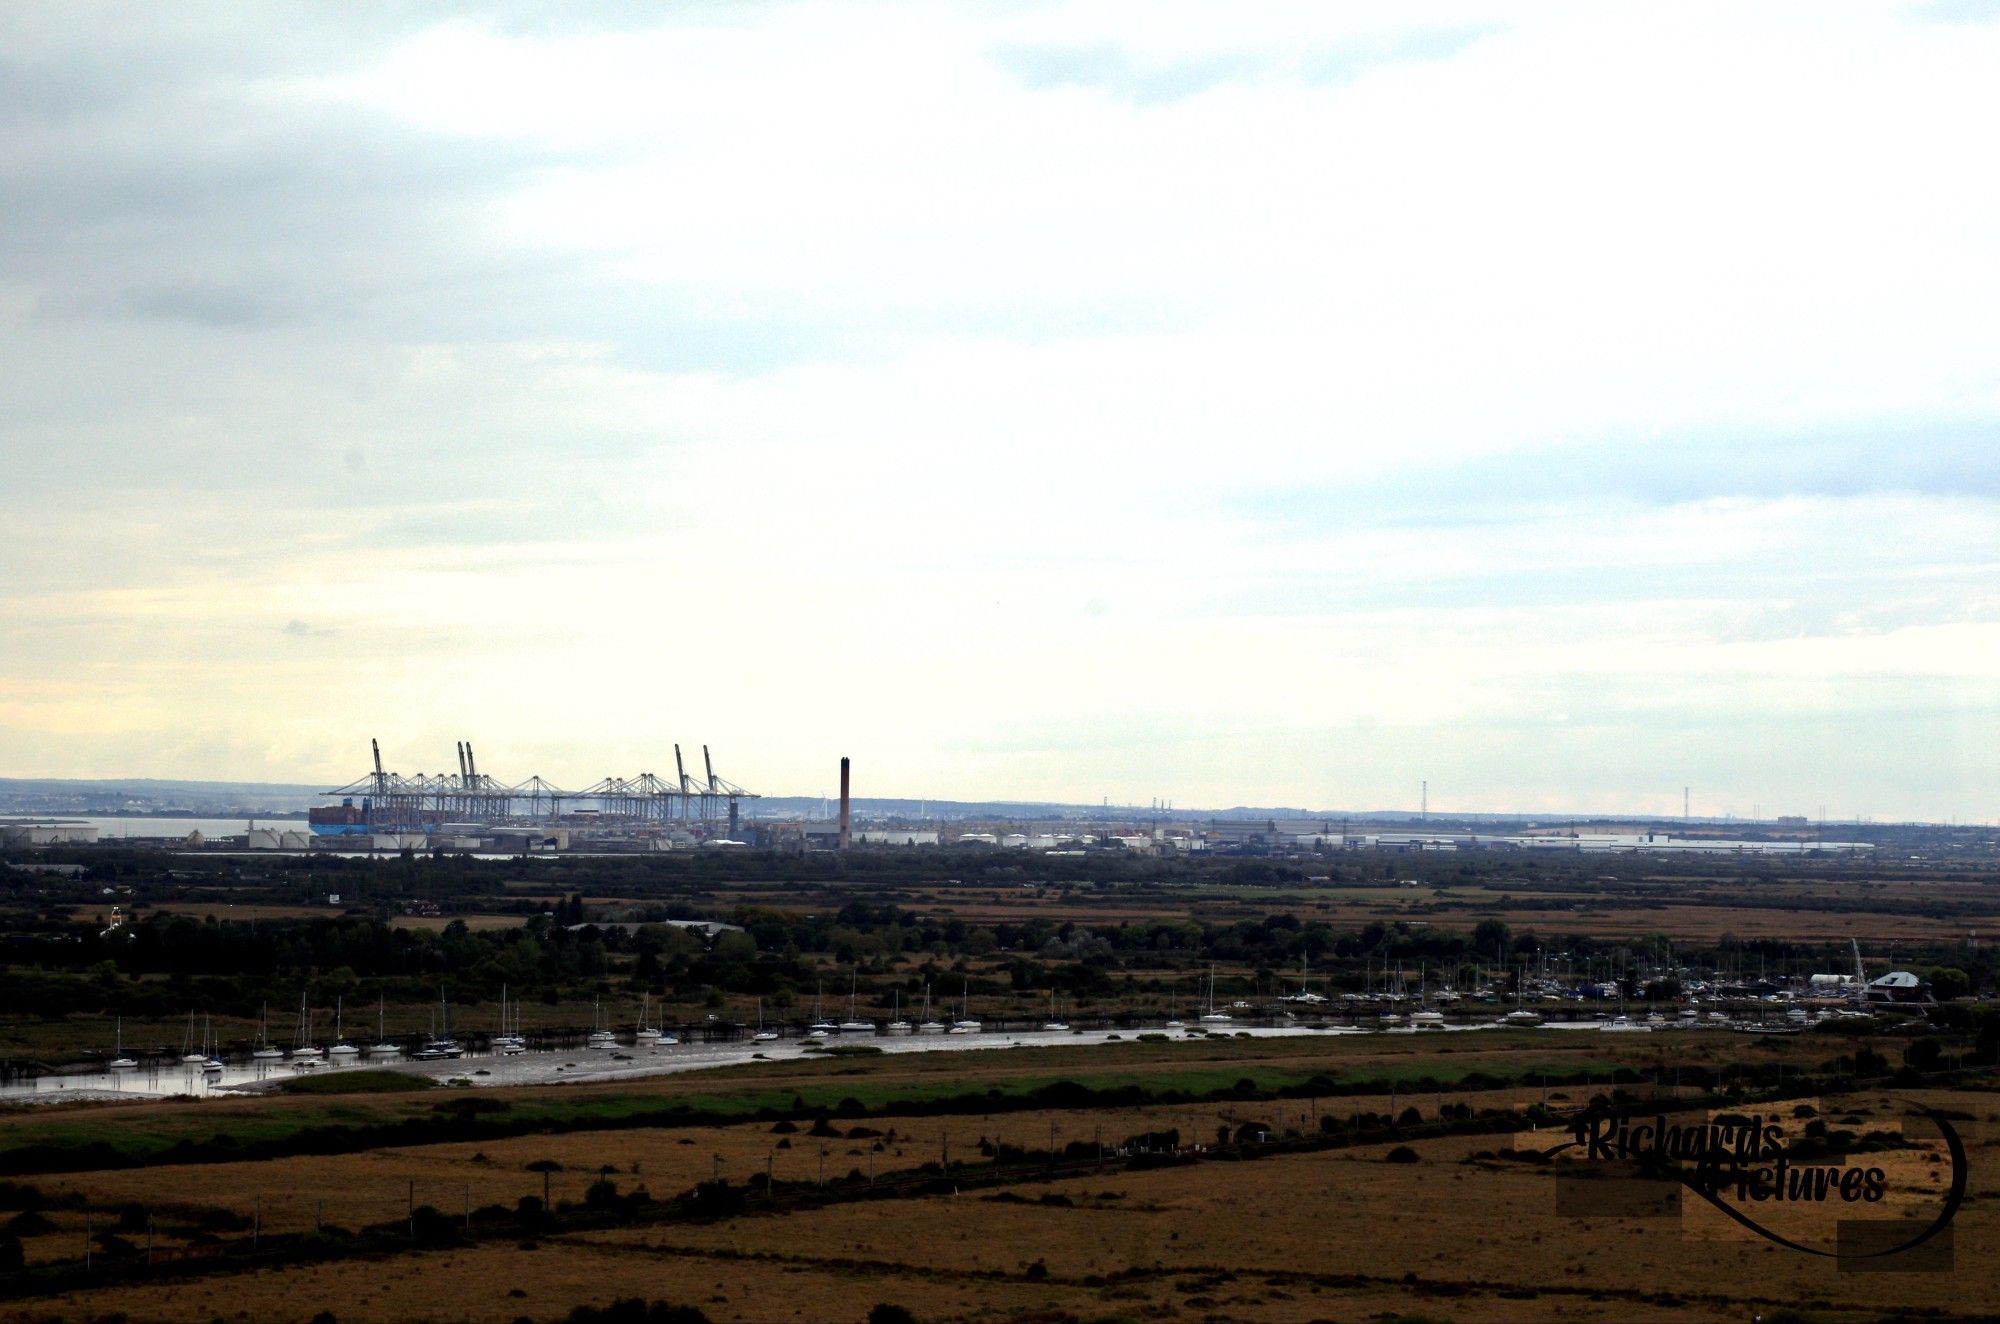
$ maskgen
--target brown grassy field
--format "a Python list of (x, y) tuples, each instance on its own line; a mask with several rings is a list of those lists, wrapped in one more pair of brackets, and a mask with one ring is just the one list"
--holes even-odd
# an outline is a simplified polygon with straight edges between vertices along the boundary
[[(544, 1238), (532, 1251), (508, 1244), (165, 1283), (116, 1285), (0, 1311), (8, 1319), (122, 1313), (133, 1321), (204, 1319), (302, 1321), (324, 1308), (343, 1321), (559, 1319), (573, 1304), (636, 1295), (697, 1305), (717, 1321), (862, 1320), (876, 1302), (900, 1303), (924, 1320), (998, 1320), (1010, 1317), (1257, 1320), (1364, 1319), (1388, 1311), (1456, 1321), (1740, 1320), (1790, 1306), (1830, 1322), (1980, 1310), (2000, 1287), (2000, 1265), (1982, 1251), (2000, 1234), (1992, 1136), (1993, 1095), (1930, 1091), (1916, 1098), (1969, 1113), (1975, 1197), (1958, 1219), (1956, 1269), (1942, 1274), (1843, 1273), (1831, 1263), (1751, 1238), (1689, 1198), (1679, 1219), (1582, 1219), (1555, 1209), (1553, 1168), (1472, 1157), (1507, 1143), (1490, 1136), (1418, 1141), (1419, 1163), (1390, 1164), (1382, 1145), (1147, 1172), (1118, 1172), (984, 1191)], [(1882, 1157), (1897, 1188), (1887, 1213), (1927, 1211), (1937, 1179), (1926, 1150)], [(678, 1158), (678, 1138), (662, 1133), (642, 1140), (636, 1161), (657, 1180), (707, 1161)], [(1890, 1126), (1912, 1096), (1842, 1098), (1838, 1111)], [(443, 1184), (457, 1182), (470, 1157), (451, 1145), (424, 1160)], [(1826, 1241), (1830, 1216), (1814, 1207), (1784, 1225), (1791, 1234)], [(698, 1149), (762, 1143), (743, 1127), (738, 1138), (703, 1131)], [(1148, 1109), (1101, 1118), (1134, 1129), (1158, 1119)], [(1027, 1117), (978, 1119), (987, 1129), (1026, 1128)], [(380, 1160), (400, 1172), (419, 1159), (398, 1153)]]

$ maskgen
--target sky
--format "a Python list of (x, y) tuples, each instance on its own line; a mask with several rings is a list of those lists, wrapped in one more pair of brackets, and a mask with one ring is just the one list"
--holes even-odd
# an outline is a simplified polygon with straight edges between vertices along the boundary
[(2000, 804), (2000, 171), (2000, 4), (1179, 4), (116, 4), (67, 1), (0, 6), (0, 775), (343, 782), (363, 773), (373, 736), (393, 770), (441, 772), (470, 738), (487, 773), (574, 785), (672, 767), (672, 744), (711, 745), (719, 774), (766, 794), (827, 793), (848, 754), (859, 795), (1371, 809), (1455, 811), (1642, 813), (1693, 813), (1995, 819)]

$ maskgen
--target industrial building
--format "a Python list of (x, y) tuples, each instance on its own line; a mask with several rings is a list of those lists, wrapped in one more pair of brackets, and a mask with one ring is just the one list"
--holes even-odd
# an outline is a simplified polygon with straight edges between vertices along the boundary
[[(702, 747), (704, 776), (690, 776), (678, 745), (674, 746), (676, 776), (671, 780), (647, 771), (635, 777), (608, 777), (574, 792), (559, 788), (537, 775), (513, 785), (479, 771), (471, 742), (457, 742), (457, 773), (403, 775), (385, 770), (377, 741), (371, 741), (373, 771), (325, 794), (339, 802), (309, 811), (312, 844), (384, 850), (423, 849), (492, 849), (508, 851), (567, 848), (574, 837), (619, 841), (643, 850), (738, 836), (742, 803), (760, 797), (717, 775), (707, 746)], [(254, 842), (253, 848), (290, 849), (285, 845)]]

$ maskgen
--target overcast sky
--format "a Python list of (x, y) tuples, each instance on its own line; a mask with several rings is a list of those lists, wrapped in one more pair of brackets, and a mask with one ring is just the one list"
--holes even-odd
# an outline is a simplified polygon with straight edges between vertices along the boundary
[(771, 794), (829, 791), (847, 753), (862, 795), (1410, 807), (1427, 777), (1434, 809), (1679, 812), (1686, 784), (1696, 812), (1994, 818), (2000, 769), (2000, 5), (1255, 4), (95, 5), (66, 0), (0, 10), (0, 774), (343, 781), (362, 772), (371, 735), (403, 772), (443, 770), (464, 736), (495, 775), (572, 784), (672, 767), (671, 741), (713, 745), (721, 774)]

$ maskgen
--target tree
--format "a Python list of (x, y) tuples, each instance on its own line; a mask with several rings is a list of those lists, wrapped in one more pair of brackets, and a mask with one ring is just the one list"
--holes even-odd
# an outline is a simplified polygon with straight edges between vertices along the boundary
[(1968, 996), (1972, 991), (1970, 978), (1965, 971), (1955, 967), (1942, 967), (1931, 970), (1930, 981), (1933, 994), (1939, 1002), (1950, 1001)]
[(1490, 954), (1504, 949), (1509, 942), (1510, 932), (1508, 925), (1497, 919), (1487, 919), (1476, 925), (1471, 936), (1475, 954)]

